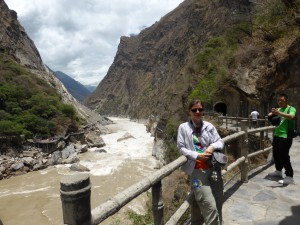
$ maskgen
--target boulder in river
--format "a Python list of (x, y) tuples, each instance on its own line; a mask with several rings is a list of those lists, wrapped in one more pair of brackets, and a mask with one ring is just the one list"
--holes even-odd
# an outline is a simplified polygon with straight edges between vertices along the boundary
[(90, 171), (88, 168), (78, 163), (75, 163), (71, 165), (70, 170), (75, 171), (82, 172), (86, 172)]
[(117, 139), (118, 142), (121, 141), (131, 138), (134, 138), (130, 133), (126, 132), (121, 138)]

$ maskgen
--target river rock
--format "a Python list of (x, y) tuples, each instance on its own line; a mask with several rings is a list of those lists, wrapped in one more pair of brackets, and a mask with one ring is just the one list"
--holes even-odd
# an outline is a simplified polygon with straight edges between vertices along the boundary
[(70, 142), (74, 144), (77, 143), (77, 139), (73, 136), (72, 135), (69, 139)]
[(34, 171), (41, 170), (47, 168), (47, 166), (45, 164), (39, 163), (34, 165), (32, 170)]
[(61, 149), (60, 150), (66, 147), (66, 143), (63, 141), (59, 141), (57, 144), (57, 149)]
[(78, 163), (75, 163), (71, 165), (70, 170), (75, 171), (82, 172), (86, 172), (90, 171), (88, 168)]
[(79, 153), (84, 153), (88, 151), (88, 146), (89, 145), (86, 144), (82, 145), (79, 151)]
[(105, 144), (101, 136), (95, 132), (91, 132), (86, 135), (86, 140), (90, 148), (91, 147), (101, 147), (105, 146)]
[(15, 172), (16, 171), (24, 167), (24, 166), (23, 162), (17, 162), (15, 163), (11, 166), (11, 170), (12, 168)]
[(121, 141), (131, 138), (134, 138), (130, 133), (126, 132), (121, 138), (117, 139), (118, 142)]
[(31, 157), (24, 157), (22, 160), (24, 164), (25, 165), (30, 167), (34, 167), (33, 166), (36, 162), (36, 160)]
[(106, 153), (108, 152), (104, 149), (97, 149), (93, 152), (102, 153)]
[(70, 155), (67, 159), (63, 159), (62, 162), (62, 164), (69, 164), (79, 162), (80, 160), (77, 155), (77, 153), (74, 153)]
[(30, 149), (32, 150), (27, 150), (23, 151), (21, 155), (24, 157), (32, 157), (32, 158), (36, 156), (38, 156), (36, 155), (40, 152), (39, 151), (35, 149), (36, 150)]
[(61, 151), (55, 151), (51, 156), (51, 158), (49, 158), (48, 163), (48, 165), (54, 165), (61, 164), (62, 162), (62, 156)]
[(62, 159), (66, 159), (72, 154), (76, 152), (75, 149), (74, 145), (72, 144), (68, 146), (62, 150), (61, 155)]

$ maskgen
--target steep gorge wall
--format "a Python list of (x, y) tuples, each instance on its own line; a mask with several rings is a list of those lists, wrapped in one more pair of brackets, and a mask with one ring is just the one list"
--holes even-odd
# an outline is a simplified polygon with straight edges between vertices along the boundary
[[(222, 34), (230, 26), (244, 20), (248, 20), (262, 3), (268, 1), (226, 1), (186, 0), (174, 10), (165, 16), (158, 22), (143, 31), (138, 35), (131, 37), (122, 37), (114, 61), (105, 77), (100, 83), (95, 92), (86, 100), (86, 104), (92, 108), (99, 109), (102, 114), (115, 115), (125, 115), (138, 118), (145, 118), (151, 114), (165, 117), (176, 114), (183, 114), (182, 108), (187, 96), (203, 76), (190, 71), (195, 60), (195, 56), (201, 51), (208, 40)], [(218, 98), (213, 104), (221, 103), (225, 105), (227, 115), (248, 116), (252, 107), (256, 108), (264, 115), (268, 112), (276, 94), (280, 92), (286, 92), (291, 95), (292, 104), (299, 108), (299, 104), (295, 98), (299, 92), (299, 25), (296, 20), (294, 30), (283, 40), (276, 42), (268, 40), (263, 30), (257, 30), (240, 42), (240, 51), (235, 54), (235, 65), (230, 70), (231, 83), (227, 84), (226, 88), (221, 88)]]
[(30, 39), (25, 30), (18, 21), (17, 14), (15, 11), (9, 9), (4, 0), (0, 0), (0, 52), (9, 54), (9, 55), (13, 56), (16, 62), (28, 69), (33, 73), (47, 82), (50, 86), (54, 88), (58, 94), (62, 97), (62, 102), (74, 105), (78, 112), (81, 117), (85, 118), (85, 119), (89, 117), (88, 113), (89, 111), (85, 109), (85, 107), (78, 103), (74, 97), (69, 93), (65, 87), (53, 73), (45, 66), (35, 45), (33, 41)]
[(166, 111), (169, 113), (176, 112), (182, 105), (182, 98), (193, 83), (197, 82), (197, 77), (190, 77), (186, 75), (186, 71), (189, 64), (194, 58), (199, 49), (213, 36), (220, 34), (233, 20), (229, 11), (209, 1), (187, 0), (182, 3), (176, 9), (165, 16), (158, 22), (143, 31), (138, 35), (133, 37), (121, 37), (120, 43), (114, 61), (109, 70), (106, 76), (101, 82), (94, 93), (86, 100), (87, 105), (94, 108), (101, 108), (100, 112), (104, 114), (123, 115), (129, 115), (133, 117), (146, 117), (151, 114), (160, 115)]

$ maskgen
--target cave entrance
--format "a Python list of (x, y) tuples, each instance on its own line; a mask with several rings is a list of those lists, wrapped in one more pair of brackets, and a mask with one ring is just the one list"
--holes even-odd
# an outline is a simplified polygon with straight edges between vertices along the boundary
[(213, 106), (215, 112), (220, 113), (224, 116), (227, 114), (227, 106), (226, 104), (222, 102), (219, 102), (215, 104), (214, 107)]

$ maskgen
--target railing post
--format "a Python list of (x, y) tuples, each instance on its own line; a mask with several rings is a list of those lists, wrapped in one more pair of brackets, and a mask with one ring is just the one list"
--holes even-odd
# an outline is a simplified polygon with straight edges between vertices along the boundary
[(260, 133), (260, 149), (263, 150), (264, 148), (264, 133), (262, 130)]
[(163, 225), (164, 223), (164, 205), (162, 199), (162, 187), (161, 180), (152, 186), (152, 206), (154, 221), (154, 225)]
[(226, 130), (228, 127), (228, 116), (227, 113), (225, 118), (227, 119), (225, 119), (226, 123)]
[[(265, 116), (265, 127), (268, 126), (268, 118), (269, 117)], [(268, 138), (268, 129), (265, 134), (266, 134), (265, 137)]]
[(92, 225), (91, 206), (90, 202), (91, 188), (90, 179), (88, 174), (77, 174), (75, 175), (71, 175), (62, 177), (60, 185), (61, 200), (62, 202), (63, 218), (64, 224), (71, 225)]
[(241, 156), (243, 156), (245, 157), (245, 161), (241, 164), (241, 180), (242, 182), (247, 183), (248, 181), (248, 160), (249, 146), (248, 137), (247, 124), (247, 120), (241, 120), (241, 130), (244, 131), (245, 131), (245, 135), (242, 139), (241, 146)]

